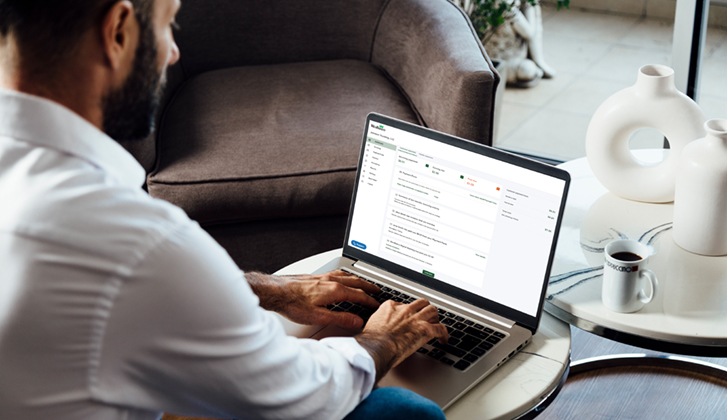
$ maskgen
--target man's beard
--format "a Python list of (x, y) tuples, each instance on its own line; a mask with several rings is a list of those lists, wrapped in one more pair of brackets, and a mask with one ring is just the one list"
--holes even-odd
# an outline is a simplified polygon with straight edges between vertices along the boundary
[(112, 138), (118, 141), (123, 140), (131, 141), (146, 139), (154, 129), (155, 115), (160, 103), (162, 93), (165, 82), (164, 71), (157, 71), (157, 51), (153, 29), (148, 25), (140, 25), (140, 36), (131, 73), (120, 88), (111, 92), (103, 98), (102, 106), (103, 112), (103, 131)]

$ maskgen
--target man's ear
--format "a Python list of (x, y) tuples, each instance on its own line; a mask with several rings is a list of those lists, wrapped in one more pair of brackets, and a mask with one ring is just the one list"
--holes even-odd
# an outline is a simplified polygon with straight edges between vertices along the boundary
[(124, 0), (114, 3), (110, 10), (105, 15), (102, 22), (102, 40), (103, 48), (106, 60), (111, 70), (125, 72), (126, 68), (131, 68), (134, 59), (139, 37), (139, 26), (134, 13), (134, 8), (131, 2), (127, 0)]

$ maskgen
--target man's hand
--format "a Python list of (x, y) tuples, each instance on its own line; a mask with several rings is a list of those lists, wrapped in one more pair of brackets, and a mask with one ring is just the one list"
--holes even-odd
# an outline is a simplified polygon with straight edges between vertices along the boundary
[(438, 338), (443, 345), (450, 338), (445, 326), (439, 323), (438, 310), (425, 299), (420, 299), (408, 305), (395, 302), (391, 300), (384, 302), (379, 309), (371, 316), (362, 333), (358, 334), (355, 338), (371, 355), (376, 365), (377, 375), (377, 381), (382, 377), (392, 368), (400, 363), (433, 338)]
[(371, 293), (375, 294), (381, 292), (378, 287), (344, 271), (339, 270), (328, 273), (315, 275), (275, 276), (252, 272), (246, 272), (245, 276), (256, 295), (260, 298), (260, 304), (265, 309), (274, 311), (297, 323), (309, 325), (334, 325), (350, 329), (357, 329), (363, 327), (363, 320), (359, 316), (349, 313), (329, 311), (326, 306), (332, 303), (346, 301), (363, 305), (374, 309), (380, 307), (377, 301), (366, 294)]

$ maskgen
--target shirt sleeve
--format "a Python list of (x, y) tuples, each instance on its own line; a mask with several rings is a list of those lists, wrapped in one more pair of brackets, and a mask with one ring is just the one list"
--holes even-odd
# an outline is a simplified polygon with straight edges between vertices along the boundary
[(371, 392), (375, 376), (374, 363), (370, 356), (353, 338), (301, 339), (287, 336), (277, 318), (259, 306), (259, 301), (245, 280), (243, 274), (224, 250), (194, 222), (180, 227), (145, 256), (139, 265), (108, 283), (116, 295), (108, 315), (95, 369), (91, 374), (92, 394), (101, 402), (176, 414), (229, 418), (341, 419)]

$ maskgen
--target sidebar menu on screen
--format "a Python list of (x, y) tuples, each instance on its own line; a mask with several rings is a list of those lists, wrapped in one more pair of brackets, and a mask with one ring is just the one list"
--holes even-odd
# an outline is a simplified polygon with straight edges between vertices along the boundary
[[(361, 162), (361, 170), (356, 201), (356, 213), (365, 218), (369, 229), (356, 229), (356, 235), (352, 239), (351, 245), (377, 255), (379, 250), (380, 228), (383, 224), (384, 214), (383, 210), (390, 187), (390, 182), (396, 158), (396, 146), (382, 139), (367, 137)], [(380, 227), (377, 229), (370, 229), (374, 226)]]

